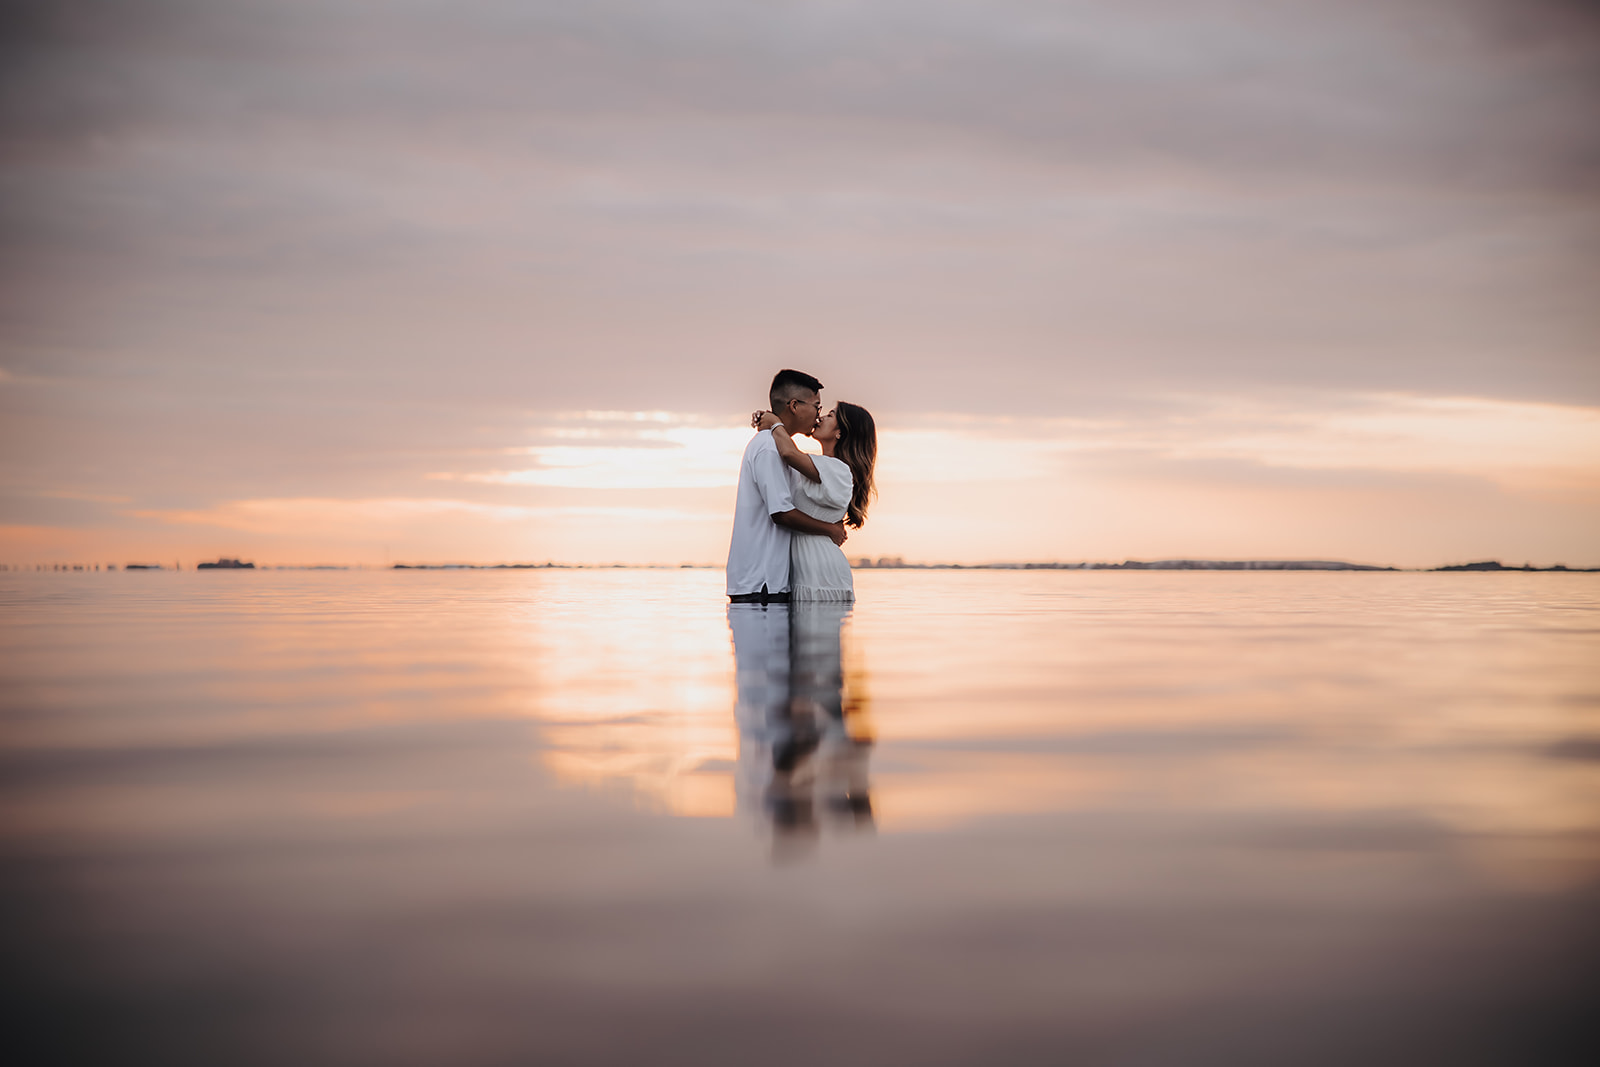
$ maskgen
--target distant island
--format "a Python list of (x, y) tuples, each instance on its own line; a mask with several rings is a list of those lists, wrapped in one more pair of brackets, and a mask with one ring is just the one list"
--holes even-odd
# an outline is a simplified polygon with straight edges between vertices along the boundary
[[(1600, 572), (1600, 568), (1572, 568), (1559, 564), (1549, 567), (1507, 567), (1495, 560), (1428, 568), (1406, 568), (1325, 560), (1218, 560), (1178, 559), (1149, 561), (1127, 560), (1119, 563), (1101, 562), (1036, 562), (936, 563), (907, 562), (901, 557), (882, 557), (875, 559), (862, 557), (850, 561), (853, 569), (938, 570), (1097, 570), (1254, 571), (1324, 571), (1397, 572), (1407, 570), (1429, 572), (1548, 572), (1591, 573)], [(721, 569), (716, 564), (582, 564), (546, 562), (481, 564), (463, 563), (398, 563), (391, 565), (393, 570), (663, 569)]]
[[(1151, 561), (1127, 560), (1119, 563), (1074, 562), (1038, 562), (970, 564), (939, 564), (907, 563), (899, 557), (885, 557), (875, 560), (863, 558), (852, 561), (853, 569), (954, 569), (1011, 570), (1185, 570), (1256, 571), (1344, 571), (1393, 572), (1412, 569), (1326, 560), (1213, 560), (1179, 559)], [(1570, 568), (1562, 564), (1539, 568), (1527, 563), (1520, 567), (1507, 567), (1496, 560), (1414, 569), (1428, 572), (1548, 572), (1597, 573), (1600, 568)]]
[(1526, 563), (1520, 567), (1506, 567), (1498, 561), (1481, 561), (1466, 564), (1448, 565), (1431, 569), (1436, 572), (1558, 572), (1591, 573), (1600, 571), (1600, 568), (1570, 568), (1561, 563), (1548, 567), (1536, 567)]
[[(1071, 562), (1049, 561), (1025, 562), (952, 563), (908, 562), (898, 555), (875, 558), (860, 557), (849, 561), (852, 569), (925, 570), (984, 570), (1279, 571), (1514, 573), (1600, 573), (1600, 567), (1569, 567), (1562, 563), (1541, 567), (1527, 563), (1510, 567), (1495, 559), (1439, 566), (1410, 568), (1332, 560), (1206, 560), (1202, 559), (1126, 560), (1119, 562)], [(655, 564), (547, 562), (477, 563), (395, 563), (384, 569), (427, 571), (460, 570), (524, 570), (547, 569), (570, 570), (721, 570), (721, 564), (707, 563)], [(100, 571), (102, 564), (55, 564), (28, 565), (0, 564), (0, 571)], [(196, 564), (196, 570), (257, 570), (257, 564), (229, 557)], [(369, 569), (370, 565), (319, 564), (315, 565), (268, 565), (261, 570), (330, 570)], [(123, 571), (152, 571), (169, 569), (160, 563), (123, 563)], [(103, 570), (116, 571), (118, 565), (105, 563)], [(176, 562), (170, 569), (182, 570)]]
[[(452, 570), (475, 569), (680, 569), (669, 565), (586, 564), (572, 564), (547, 562), (542, 564), (528, 563), (470, 564), (455, 563), (437, 564), (417, 564), (397, 563), (392, 565), (392, 570)], [(681, 565), (681, 569), (694, 569), (695, 565)]]
[(1185, 559), (1150, 561), (1129, 560), (1119, 563), (1087, 562), (1040, 562), (961, 564), (935, 564), (907, 563), (899, 557), (885, 557), (874, 561), (865, 557), (851, 562), (854, 569), (970, 569), (993, 570), (1304, 570), (1331, 571), (1394, 571), (1400, 568), (1335, 561), (1292, 561), (1273, 560), (1225, 561)]

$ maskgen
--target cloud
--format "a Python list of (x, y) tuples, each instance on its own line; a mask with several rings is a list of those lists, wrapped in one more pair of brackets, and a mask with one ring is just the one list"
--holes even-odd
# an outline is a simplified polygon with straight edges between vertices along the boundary
[(53, 139), (128, 125), (322, 123), (385, 133), (421, 128), (429, 137), (464, 117), (482, 123), (564, 117), (603, 122), (635, 117), (668, 124), (685, 118), (854, 123), (913, 133), (923, 128), (1026, 154), (1122, 155), (1139, 161), (1175, 156), (1236, 168), (1269, 164), (1322, 173), (1348, 159), (1386, 160), (1459, 183), (1482, 177), (1450, 165), (1453, 156), (1488, 163), (1510, 138), (1533, 138), (1547, 153), (1499, 159), (1501, 166), (1536, 167), (1553, 152), (1580, 160), (1595, 134), (1575, 110), (1550, 112), (1531, 130), (1501, 120), (1551, 87), (1581, 90), (1598, 31), (1593, 11), (1582, 4), (1427, 0), (1382, 4), (1164, 2), (1117, 5), (959, 0), (860, 4), (774, 3), (755, 9), (733, 0), (654, 4), (599, 0), (581, 5), (500, 0), (370, 5), (347, 2), (124, 3), (33, 4), (12, 38), (14, 96), (12, 122)]
[(1161, 408), (1118, 419), (929, 417), (926, 429), (885, 432), (882, 477), (891, 482), (1025, 480), (1057, 476), (1065, 459), (1080, 469), (1104, 456), (1120, 464), (1137, 455), (1143, 462), (1176, 464), (1220, 460), (1290, 471), (1435, 472), (1499, 480), (1515, 486), (1550, 482), (1600, 488), (1600, 408), (1451, 397), (1423, 397), (1387, 394), (1318, 395), (1276, 399), (1210, 395), (1168, 396)]
[[(1600, 27), (1591, 5), (1543, 0), (1000, 2), (554, 2), (66, 1), (16, 7), (0, 51), (0, 490), (18, 522), (68, 525), (68, 513), (38, 511), (43, 490), (133, 498), (132, 511), (207, 514), (227, 500), (412, 500), (444, 493), (481, 508), (591, 506), (590, 493), (722, 491), (734, 442), (726, 416), (756, 405), (773, 369), (796, 364), (880, 415), (889, 437), (963, 415), (992, 425), (905, 441), (932, 462), (887, 471), (898, 485), (1004, 469), (1017, 485), (1097, 456), (1248, 468), (1410, 470), (1434, 447), (1440, 472), (1502, 470), (1505, 456), (1539, 454), (1562, 485), (1591, 439), (1535, 405), (1521, 418), (1471, 404), (1600, 404), (1597, 178)], [(589, 410), (693, 413), (669, 427), (559, 419)], [(997, 445), (1005, 418), (1051, 428), (1052, 445)]]
[(307, 523), (325, 527), (349, 527), (357, 530), (441, 518), (466, 518), (503, 523), (556, 518), (606, 521), (703, 522), (720, 516), (668, 508), (590, 507), (524, 507), (491, 505), (446, 498), (348, 499), (289, 498), (233, 500), (209, 509), (132, 511), (127, 514), (173, 524), (211, 526), (250, 532), (284, 533), (304, 528)]
[[(1105, 455), (1120, 463), (1133, 455), (1158, 464), (1222, 460), (1298, 471), (1441, 472), (1522, 484), (1553, 478), (1575, 485), (1600, 484), (1600, 408), (1449, 397), (1422, 397), (1386, 394), (1315, 395), (1298, 398), (1252, 399), (1214, 395), (1167, 396), (1161, 408), (1119, 418), (987, 417), (933, 413), (913, 423), (880, 427), (880, 481), (893, 484), (1041, 481), (1057, 477), (1068, 459), (1080, 468)], [(734, 486), (751, 431), (734, 417), (721, 421), (664, 412), (567, 412), (538, 420), (538, 435), (558, 442), (488, 451), (484, 458), (529, 457), (537, 467), (433, 473), (430, 479), (511, 486), (614, 490), (676, 490)], [(816, 452), (815, 444), (802, 438), (801, 447)]]
[[(1056, 394), (1126, 392), (1154, 375), (1167, 384), (1288, 384), (1593, 399), (1595, 197), (1597, 29), (1580, 6), (1503, 4), (1004, 3), (744, 4), (144, 4), (36, 6), (10, 45), (4, 225), (12, 350), (20, 361), (94, 370), (129, 361), (182, 373), (270, 361), (305, 385), (331, 364), (411, 397), (442, 388), (474, 403), (540, 390), (555, 408), (614, 400), (712, 412), (735, 406), (730, 380), (792, 352), (913, 409), (939, 409), (940, 380), (964, 374), (967, 403), (994, 412)], [(654, 364), (673, 369), (665, 383), (639, 373)]]

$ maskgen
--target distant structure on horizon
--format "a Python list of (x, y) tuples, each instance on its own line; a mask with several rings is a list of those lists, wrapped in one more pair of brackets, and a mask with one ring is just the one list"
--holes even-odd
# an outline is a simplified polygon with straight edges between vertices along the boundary
[(949, 563), (906, 563), (902, 557), (882, 557), (876, 560), (863, 557), (852, 561), (852, 568), (859, 569), (1087, 570), (1205, 570), (1238, 571), (1339, 571), (1394, 572), (1405, 570), (1419, 570), (1429, 572), (1531, 572), (1600, 573), (1600, 568), (1572, 568), (1563, 564), (1541, 567), (1525, 564), (1519, 567), (1507, 567), (1496, 561), (1485, 561), (1428, 568), (1407, 568), (1318, 560), (1240, 560), (1228, 561), (1183, 559), (1148, 561), (1129, 560), (1119, 563), (1079, 562), (1028, 562), (971, 564)]
[(1057, 570), (1294, 570), (1343, 571), (1396, 571), (1395, 567), (1358, 564), (1339, 561), (1288, 561), (1272, 560), (1224, 561), (1183, 559), (1152, 561), (1129, 560), (1119, 563), (1080, 562), (1076, 563), (1048, 562), (993, 563), (981, 564), (939, 564), (907, 563), (900, 557), (882, 557), (875, 561), (868, 558), (856, 559), (851, 565), (858, 569), (954, 569)]
[(1536, 567), (1526, 563), (1520, 567), (1506, 567), (1498, 561), (1492, 560), (1436, 567), (1431, 569), (1436, 572), (1561, 572), (1592, 573), (1600, 570), (1600, 568), (1571, 568), (1559, 563), (1549, 567)]
[[(1149, 570), (1172, 571), (1281, 571), (1541, 573), (1600, 573), (1600, 567), (1572, 567), (1559, 563), (1544, 568), (1530, 563), (1509, 567), (1494, 559), (1430, 567), (1397, 567), (1322, 560), (1215, 560), (1177, 559), (1149, 561), (1127, 560), (1120, 563), (1043, 561), (1039, 562), (943, 563), (909, 562), (897, 555), (875, 558), (859, 557), (849, 562), (854, 569), (955, 570)], [(389, 570), (520, 570), (543, 569), (578, 570), (614, 569), (639, 570), (720, 570), (720, 564), (681, 564), (569, 563), (550, 561), (539, 563), (393, 563)], [(0, 564), (0, 571), (117, 571), (117, 564)], [(256, 563), (230, 558), (196, 564), (196, 570), (258, 569)], [(123, 563), (121, 570), (139, 571), (181, 570), (181, 564), (137, 563)], [(349, 570), (349, 565), (323, 564), (266, 567), (275, 570)]]

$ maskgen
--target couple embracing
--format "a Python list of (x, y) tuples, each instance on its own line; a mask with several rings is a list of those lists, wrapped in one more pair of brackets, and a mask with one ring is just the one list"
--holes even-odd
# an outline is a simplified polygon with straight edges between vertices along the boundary
[[(753, 414), (752, 425), (759, 431), (746, 448), (741, 465), (731, 546), (727, 566), (727, 594), (734, 603), (768, 603), (795, 600), (854, 600), (850, 566), (841, 548), (847, 537), (846, 527), (859, 528), (865, 520), (867, 506), (874, 493), (873, 469), (877, 453), (874, 420), (864, 408), (843, 402), (825, 412), (820, 396), (823, 385), (809, 374), (785, 368), (774, 377), (769, 393), (770, 410)], [(792, 438), (796, 433), (811, 436), (823, 449), (820, 457), (799, 450)]]

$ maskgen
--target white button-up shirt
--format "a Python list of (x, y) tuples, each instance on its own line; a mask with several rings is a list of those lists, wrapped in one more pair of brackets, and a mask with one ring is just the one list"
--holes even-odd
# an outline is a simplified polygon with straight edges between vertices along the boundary
[(790, 531), (772, 522), (772, 516), (794, 509), (787, 473), (771, 431), (758, 431), (746, 448), (741, 465), (732, 535), (726, 571), (728, 595), (755, 593), (766, 587), (769, 593), (787, 592), (790, 588)]

